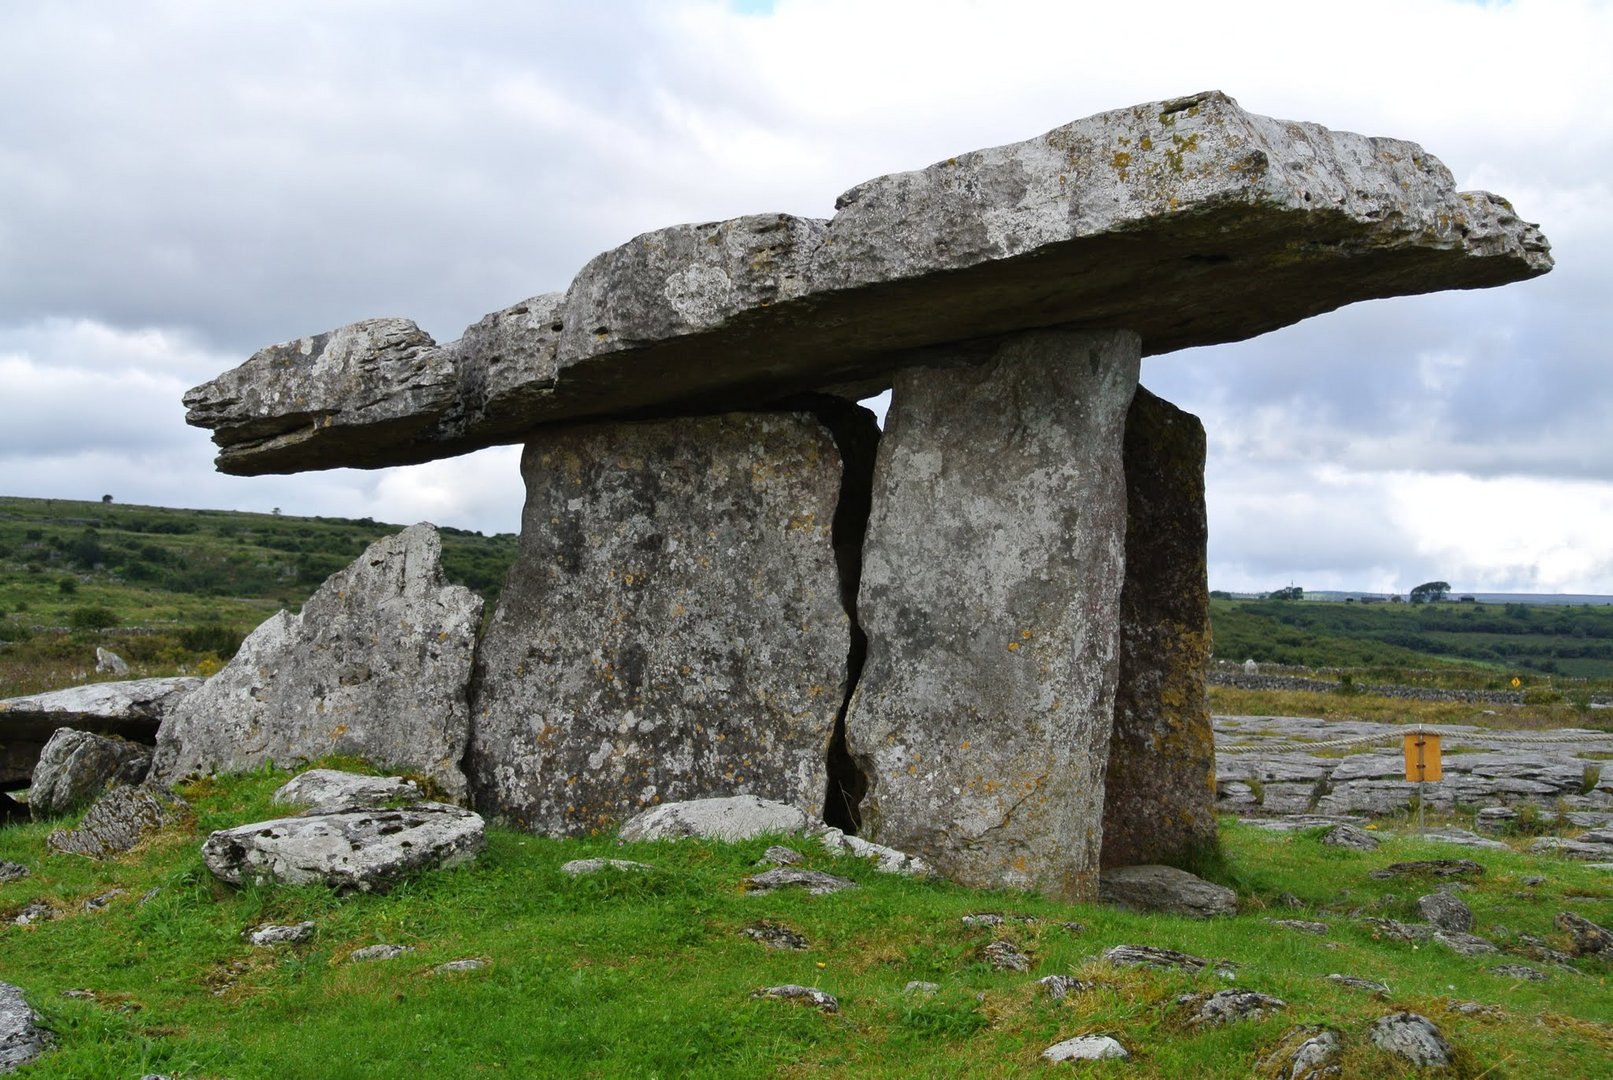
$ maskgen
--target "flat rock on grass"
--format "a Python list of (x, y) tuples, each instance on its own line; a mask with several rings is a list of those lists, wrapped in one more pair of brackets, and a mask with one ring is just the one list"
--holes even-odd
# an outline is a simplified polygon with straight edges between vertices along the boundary
[(835, 997), (817, 988), (793, 984), (780, 985), (759, 988), (751, 993), (752, 998), (768, 998), (809, 1005), (825, 1013), (835, 1013), (839, 1011), (839, 1003)]
[(5, 982), (0, 982), (0, 1072), (10, 1072), (32, 1061), (50, 1047), (53, 1037), (42, 1025), (41, 1017), (28, 1005), (20, 988)]
[(1175, 969), (1195, 972), (1204, 970), (1212, 964), (1210, 960), (1173, 950), (1144, 945), (1123, 944), (1112, 947), (1102, 954), (1102, 958), (1112, 966), (1121, 967), (1134, 967), (1138, 966), (1162, 969)]
[(1335, 973), (1326, 976), (1327, 980), (1336, 984), (1369, 993), (1381, 997), (1386, 997), (1390, 991), (1388, 984), (1359, 977)]
[(1491, 973), (1505, 978), (1518, 979), (1526, 981), (1545, 981), (1548, 977), (1545, 973), (1536, 968), (1525, 965), (1511, 964), (1502, 964), (1488, 969)]
[(1104, 1035), (1087, 1035), (1062, 1041), (1045, 1049), (1041, 1056), (1049, 1062), (1058, 1063), (1069, 1061), (1088, 1061), (1129, 1058), (1129, 1052), (1114, 1038)]
[(996, 940), (981, 948), (981, 957), (994, 970), (1028, 972), (1032, 963), (1030, 957), (1021, 952), (1013, 943), (1005, 940)]
[(815, 824), (802, 810), (787, 804), (749, 794), (730, 797), (692, 800), (658, 805), (633, 816), (621, 827), (619, 838), (625, 842), (696, 838), (737, 841), (771, 833), (796, 833), (810, 831)]
[(394, 959), (414, 951), (411, 946), (383, 943), (364, 947), (355, 950), (346, 958), (350, 962), (363, 962), (378, 961)]
[(767, 921), (763, 921), (742, 929), (741, 933), (748, 938), (778, 950), (803, 951), (809, 948), (808, 938), (785, 926)]
[(1381, 1049), (1419, 1068), (1444, 1068), (1451, 1063), (1453, 1050), (1436, 1025), (1421, 1015), (1410, 1012), (1401, 1012), (1376, 1020), (1368, 1031), (1372, 1042)]
[(21, 864), (0, 859), (0, 885), (27, 877), (30, 873), (29, 869)]
[(1365, 851), (1375, 850), (1381, 841), (1376, 837), (1353, 824), (1338, 824), (1320, 837), (1321, 843), (1327, 845)]
[(1432, 940), (1460, 955), (1468, 957), (1493, 954), (1499, 952), (1498, 947), (1487, 939), (1474, 935), (1455, 931), (1435, 930), (1431, 936)]
[(307, 812), (324, 813), (346, 810), (367, 809), (417, 802), (423, 798), (423, 793), (416, 782), (398, 776), (382, 777), (328, 769), (311, 769), (291, 779), (273, 794), (275, 804), (304, 807)]
[(790, 867), (780, 867), (746, 878), (746, 885), (755, 895), (763, 895), (784, 888), (796, 887), (805, 889), (812, 895), (827, 895), (843, 890), (857, 887), (856, 883), (848, 879), (817, 871)]
[(1472, 910), (1456, 896), (1445, 892), (1437, 892), (1419, 898), (1418, 903), (1419, 912), (1425, 920), (1442, 930), (1460, 933), (1469, 933), (1475, 924)]
[(1480, 877), (1485, 873), (1485, 867), (1470, 859), (1439, 859), (1401, 862), (1370, 872), (1369, 877), (1379, 880), (1386, 880), (1402, 877), (1426, 877), (1470, 879)]
[(475, 813), (446, 804), (426, 803), (405, 809), (360, 811), (276, 819), (214, 832), (203, 846), (204, 861), (217, 878), (235, 886), (252, 881), (298, 884), (322, 883), (341, 892), (383, 892), (406, 876), (428, 870), (452, 867), (472, 860), (485, 844), (483, 819)]
[(1230, 889), (1204, 880), (1192, 874), (1173, 867), (1158, 865), (1146, 865), (1102, 870), (1099, 879), (1099, 897), (1103, 902), (1136, 911), (1184, 915), (1197, 918), (1236, 914), (1236, 894)]
[(1245, 1020), (1258, 1020), (1287, 1008), (1287, 1003), (1276, 997), (1248, 989), (1230, 988), (1213, 992), (1184, 995), (1177, 999), (1177, 1005), (1182, 1008), (1188, 1026), (1213, 1025)]
[(103, 859), (127, 852), (144, 840), (162, 829), (192, 820), (192, 809), (181, 797), (159, 784), (145, 783), (138, 786), (115, 785), (92, 804), (76, 829), (52, 831), (46, 839), (47, 846), (57, 851)]
[(248, 942), (255, 947), (267, 948), (285, 945), (302, 944), (312, 939), (317, 925), (312, 921), (304, 921), (296, 924), (287, 925), (263, 924), (248, 931), (246, 935)]
[(567, 862), (560, 867), (562, 873), (574, 878), (595, 874), (608, 870), (631, 872), (650, 871), (654, 869), (651, 865), (629, 860), (598, 858), (586, 858)]

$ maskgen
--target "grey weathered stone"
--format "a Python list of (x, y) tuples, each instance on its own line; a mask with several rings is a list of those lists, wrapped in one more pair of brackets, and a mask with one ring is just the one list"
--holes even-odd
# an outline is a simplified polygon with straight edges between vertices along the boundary
[(54, 1038), (43, 1026), (42, 1018), (28, 1005), (21, 988), (6, 982), (0, 982), (0, 1073), (9, 1073), (34, 1060), (52, 1046)]
[(1130, 1056), (1124, 1046), (1112, 1037), (1105, 1035), (1087, 1035), (1064, 1040), (1045, 1049), (1040, 1056), (1052, 1063), (1091, 1060), (1124, 1059)]
[(842, 194), (830, 221), (771, 214), (649, 232), (589, 262), (562, 296), (538, 296), (480, 321), (457, 342), (439, 346), (406, 319), (375, 320), (261, 351), (237, 369), (187, 393), (188, 421), (214, 430), (221, 469), (239, 474), (408, 463), (524, 438), (539, 423), (569, 418), (662, 411), (696, 401), (725, 408), (759, 405), (794, 392), (845, 382), (879, 383), (892, 368), (929, 362), (928, 347), (1063, 323), (1082, 330), (1131, 327), (1152, 353), (1250, 337), (1357, 300), (1505, 283), (1546, 272), (1552, 264), (1542, 235), (1493, 194), (1456, 192), (1449, 170), (1415, 144), (1250, 115), (1221, 93), (1210, 92), (1098, 114), (1020, 143), (959, 155), (918, 171), (876, 178)]
[(1459, 955), (1470, 957), (1498, 953), (1500, 949), (1493, 943), (1484, 938), (1468, 933), (1440, 929), (1433, 932), (1430, 939)]
[(946, 878), (973, 886), (1035, 888), (1071, 901), (1094, 897), (1103, 819), (1103, 780), (1113, 719), (1126, 510), (1121, 447), (1125, 416), (1136, 385), (1138, 346), (1134, 334), (1038, 332), (1011, 338), (983, 365), (899, 373), (879, 450), (858, 605), (869, 653), (845, 720), (847, 749), (868, 780), (861, 831), (871, 840), (924, 857)]
[(1335, 1030), (1314, 1025), (1304, 1025), (1289, 1029), (1270, 1052), (1256, 1063), (1257, 1075), (1275, 1080), (1325, 1080), (1342, 1077), (1343, 1040)]
[(103, 647), (96, 646), (96, 673), (111, 674), (119, 676), (127, 676), (131, 671), (126, 661), (116, 653)]
[(1380, 845), (1380, 839), (1351, 824), (1340, 824), (1332, 828), (1320, 838), (1322, 843), (1327, 845), (1365, 851), (1375, 850)]
[(1558, 930), (1568, 935), (1572, 944), (1572, 953), (1576, 956), (1600, 956), (1613, 959), (1613, 932), (1573, 912), (1560, 912), (1555, 917), (1554, 924)]
[(105, 910), (114, 899), (128, 894), (126, 889), (115, 888), (108, 891), (89, 898), (84, 901), (82, 907), (86, 912), (93, 912)]
[(446, 962), (438, 965), (430, 969), (430, 974), (437, 975), (460, 973), (481, 970), (489, 966), (489, 962), (481, 958), (464, 958)]
[(1062, 1000), (1071, 993), (1085, 992), (1093, 989), (1095, 984), (1089, 981), (1066, 975), (1049, 975), (1037, 980), (1038, 985), (1042, 986), (1049, 997), (1055, 1000)]
[(757, 865), (776, 866), (794, 865), (803, 861), (804, 856), (793, 849), (782, 845), (770, 845), (764, 852)]
[(1505, 978), (1520, 979), (1526, 981), (1544, 981), (1548, 978), (1545, 973), (1531, 966), (1515, 964), (1502, 964), (1488, 969), (1491, 973)]
[(993, 970), (1027, 972), (1031, 966), (1031, 958), (1020, 950), (1013, 942), (1001, 939), (992, 941), (983, 947), (980, 952), (981, 957)]
[(574, 878), (603, 872), (607, 870), (630, 872), (653, 871), (655, 868), (647, 864), (630, 860), (594, 858), (585, 858), (566, 862), (560, 868), (562, 873)]
[(111, 783), (138, 784), (145, 778), (152, 758), (151, 748), (119, 737), (98, 735), (69, 728), (56, 729), (39, 754), (28, 796), (30, 813), (37, 819), (60, 815), (93, 800)]
[(1205, 683), (1210, 650), (1210, 622), (1206, 559), (1207, 529), (1204, 488), (1205, 432), (1198, 419), (1138, 386), (1127, 415), (1124, 437), (1126, 497), (1125, 574), (1120, 603), (1120, 661), (1105, 786), (1101, 866), (1114, 867), (1176, 862), (1216, 847), (1214, 738)]
[(1376, 1020), (1369, 1029), (1369, 1035), (1374, 1045), (1420, 1068), (1445, 1068), (1451, 1063), (1453, 1050), (1436, 1025), (1421, 1015), (1410, 1012), (1401, 1012)]
[(848, 879), (818, 871), (789, 867), (780, 867), (747, 878), (745, 884), (755, 895), (764, 895), (782, 888), (802, 888), (812, 895), (826, 895), (857, 887), (856, 883)]
[(348, 962), (363, 962), (378, 961), (394, 959), (414, 951), (413, 947), (399, 944), (382, 943), (359, 948), (350, 953), (347, 958)]
[[(846, 692), (852, 631), (843, 600), (833, 535), (845, 469), (832, 429), (811, 412), (743, 413), (585, 426), (536, 433), (521, 459), (527, 490), (520, 551), (477, 657), (477, 688), (468, 761), (477, 806), (532, 831), (579, 835), (661, 803), (750, 793), (821, 815), (828, 783), (827, 751)], [(872, 413), (841, 403), (836, 421), (873, 430)]]
[(291, 768), (335, 753), (356, 756), (378, 766), (418, 772), (432, 779), (450, 798), (463, 798), (467, 787), (460, 766), (468, 734), (468, 686), (482, 600), (466, 588), (446, 584), (442, 574), (440, 539), (433, 525), (422, 523), (375, 542), (347, 568), (329, 577), (296, 615), (280, 612), (251, 632), (229, 664), (167, 715), (159, 733), (151, 775), (170, 782), (191, 773), (242, 772), (269, 763)]
[(161, 720), (182, 698), (203, 684), (203, 678), (175, 677), (89, 684), (41, 694), (0, 700), (0, 791), (28, 785), (42, 748), (56, 730), (65, 727), (107, 735), (114, 735), (145, 744), (154, 743)]
[(1112, 966), (1121, 967), (1139, 966), (1163, 969), (1177, 969), (1196, 972), (1211, 966), (1210, 960), (1173, 950), (1153, 946), (1124, 944), (1111, 947), (1102, 954), (1102, 958)]
[(809, 1005), (825, 1013), (835, 1013), (839, 1011), (839, 1003), (835, 997), (817, 988), (803, 986), (796, 984), (781, 985), (759, 988), (751, 993), (751, 998), (769, 998)]
[(1325, 923), (1316, 921), (1293, 919), (1269, 919), (1263, 920), (1270, 924), (1305, 933), (1320, 936), (1330, 934), (1330, 926)]
[(1103, 902), (1132, 910), (1183, 915), (1199, 918), (1236, 914), (1236, 894), (1233, 890), (1204, 880), (1190, 873), (1169, 866), (1149, 865), (1106, 869), (1100, 875), (1098, 893)]
[(824, 848), (832, 854), (846, 855), (873, 860), (881, 871), (919, 877), (926, 876), (931, 873), (931, 868), (924, 860), (881, 844), (876, 844), (857, 836), (846, 834), (838, 828), (828, 828), (822, 833), (821, 840)]
[(734, 842), (772, 833), (798, 833), (813, 829), (814, 820), (797, 807), (751, 795), (743, 795), (662, 804), (640, 812), (623, 824), (618, 835), (623, 842), (635, 842), (701, 838)]
[(751, 926), (743, 928), (741, 932), (744, 936), (778, 950), (801, 951), (809, 949), (809, 942), (803, 935), (787, 927), (771, 922), (764, 921)]
[(1337, 984), (1366, 992), (1379, 997), (1387, 997), (1390, 992), (1388, 985), (1382, 982), (1349, 975), (1335, 973), (1326, 976), (1327, 980)]
[(405, 809), (342, 812), (276, 819), (213, 832), (202, 847), (204, 862), (217, 878), (234, 886), (256, 881), (297, 885), (321, 883), (342, 892), (385, 892), (404, 877), (428, 870), (453, 867), (473, 860), (485, 844), (483, 819), (477, 814), (448, 804), (424, 803)]
[(4, 860), (0, 860), (0, 884), (4, 884), (30, 876), (30, 870), (22, 864)]
[(248, 931), (245, 935), (249, 943), (255, 947), (268, 948), (284, 945), (301, 944), (308, 942), (314, 935), (317, 925), (312, 921), (303, 921), (292, 925), (263, 924)]
[(48, 921), (58, 917), (58, 911), (46, 902), (36, 901), (27, 905), (13, 917), (12, 921), (14, 925), (24, 926), (39, 922)]
[(1453, 894), (1446, 892), (1437, 892), (1419, 898), (1417, 902), (1419, 912), (1426, 921), (1443, 930), (1464, 933), (1470, 932), (1474, 924), (1473, 912), (1466, 904)]
[(1483, 865), (1468, 859), (1439, 859), (1398, 862), (1370, 872), (1368, 876), (1375, 879), (1385, 880), (1401, 877), (1476, 878), (1486, 873)]
[(188, 823), (193, 817), (190, 806), (181, 797), (159, 784), (149, 781), (136, 786), (116, 784), (99, 797), (85, 813), (77, 828), (71, 830), (57, 829), (46, 837), (47, 846), (58, 851), (102, 859), (127, 852), (156, 832), (171, 826)]
[(1222, 990), (1183, 995), (1176, 1000), (1189, 1026), (1217, 1025), (1244, 1020), (1259, 1020), (1287, 1008), (1286, 1002), (1268, 994), (1241, 988), (1229, 988)]
[(417, 783), (402, 777), (380, 777), (328, 769), (311, 769), (296, 776), (276, 790), (272, 801), (277, 804), (303, 807), (307, 812), (322, 813), (344, 810), (376, 808), (421, 801), (423, 794)]

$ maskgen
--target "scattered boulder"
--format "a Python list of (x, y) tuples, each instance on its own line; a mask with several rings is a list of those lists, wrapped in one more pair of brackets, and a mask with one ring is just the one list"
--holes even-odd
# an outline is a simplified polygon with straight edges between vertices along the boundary
[(1131, 910), (1182, 915), (1199, 918), (1236, 914), (1236, 894), (1230, 889), (1204, 880), (1188, 872), (1169, 866), (1151, 865), (1115, 868), (1102, 871), (1099, 880), (1099, 897), (1103, 902)]
[(621, 827), (618, 838), (625, 842), (671, 840), (692, 837), (733, 842), (771, 833), (797, 833), (811, 830), (815, 823), (806, 813), (791, 805), (750, 795), (731, 796), (661, 804), (636, 814)]
[(431, 975), (442, 975), (469, 972), (486, 969), (490, 962), (482, 958), (464, 958), (450, 961), (437, 965), (430, 970)]
[(88, 684), (42, 694), (0, 700), (0, 791), (29, 786), (41, 750), (56, 730), (65, 727), (106, 735), (114, 735), (148, 745), (155, 742), (161, 719), (186, 696), (206, 681), (192, 676)]
[(1032, 962), (1029, 956), (1021, 952), (1014, 943), (1006, 940), (996, 940), (981, 948), (981, 957), (993, 970), (1025, 972), (1029, 971)]
[(1511, 964), (1502, 964), (1488, 969), (1491, 973), (1501, 977), (1529, 981), (1544, 981), (1548, 978), (1545, 973), (1533, 967), (1527, 965)]
[(1211, 966), (1210, 960), (1173, 950), (1143, 945), (1123, 945), (1113, 946), (1102, 954), (1102, 959), (1114, 967), (1127, 967), (1140, 966), (1168, 970), (1172, 969), (1198, 972)]
[(775, 949), (782, 950), (803, 951), (809, 948), (809, 942), (803, 935), (787, 927), (766, 920), (740, 930), (744, 936)]
[(245, 936), (249, 943), (255, 947), (265, 948), (306, 943), (313, 938), (316, 928), (314, 921), (304, 921), (290, 925), (263, 924), (246, 932)]
[(1426, 921), (1444, 931), (1466, 934), (1472, 930), (1474, 923), (1473, 911), (1455, 895), (1445, 892), (1437, 892), (1422, 897), (1417, 901), (1419, 912)]
[(0, 885), (21, 879), (29, 876), (30, 872), (28, 868), (21, 864), (0, 859)]
[(1370, 872), (1369, 876), (1374, 879), (1385, 880), (1401, 877), (1475, 878), (1484, 875), (1485, 867), (1470, 859), (1439, 859), (1399, 862)]
[(0, 1072), (11, 1072), (34, 1060), (53, 1044), (53, 1037), (43, 1026), (41, 1018), (28, 1004), (20, 987), (0, 981)]
[(1349, 975), (1335, 973), (1326, 976), (1327, 980), (1336, 984), (1365, 992), (1378, 997), (1387, 997), (1391, 991), (1387, 984), (1377, 981)]
[(1613, 959), (1613, 932), (1583, 917), (1571, 912), (1559, 912), (1553, 921), (1557, 929), (1570, 937), (1573, 956), (1597, 956)]
[(273, 802), (282, 805), (302, 806), (310, 813), (326, 813), (347, 810), (368, 809), (419, 802), (423, 797), (421, 789), (414, 781), (395, 776), (389, 777), (372, 776), (331, 769), (311, 769), (300, 774), (281, 786), (273, 795)]
[(757, 865), (776, 866), (796, 865), (802, 861), (805, 856), (791, 848), (780, 845), (770, 845), (758, 861)]
[(167, 782), (195, 773), (248, 771), (268, 763), (291, 768), (328, 755), (353, 755), (382, 767), (424, 774), (452, 799), (464, 798), (467, 786), (460, 768), (469, 732), (467, 692), (482, 600), (465, 587), (447, 584), (442, 574), (440, 538), (434, 526), (424, 522), (375, 542), (348, 567), (328, 578), (296, 615), (281, 611), (252, 631), (229, 664), (167, 714), (159, 733), (151, 775)]
[(150, 748), (116, 736), (105, 736), (69, 728), (58, 728), (41, 751), (34, 771), (28, 804), (33, 818), (41, 819), (66, 813), (96, 798), (111, 783), (140, 784), (149, 769), (152, 755)]
[(1255, 1063), (1258, 1075), (1276, 1080), (1329, 1080), (1342, 1077), (1343, 1040), (1336, 1030), (1314, 1025), (1304, 1025), (1288, 1029), (1274, 1048)]
[(1086, 1035), (1062, 1041), (1046, 1048), (1041, 1056), (1049, 1062), (1058, 1063), (1069, 1061), (1123, 1059), (1131, 1056), (1124, 1046), (1112, 1037), (1104, 1035)]
[(1038, 985), (1042, 986), (1049, 997), (1055, 1000), (1062, 1000), (1070, 994), (1086, 992), (1094, 988), (1095, 984), (1089, 981), (1066, 975), (1050, 975), (1037, 980)]
[(483, 819), (475, 813), (446, 804), (424, 803), (406, 809), (341, 812), (270, 820), (213, 832), (203, 846), (203, 858), (211, 873), (232, 886), (254, 881), (299, 884), (322, 883), (341, 892), (384, 892), (404, 877), (428, 870), (457, 866), (472, 860), (485, 844)]
[(802, 888), (812, 895), (827, 895), (847, 889), (856, 888), (858, 884), (848, 879), (817, 871), (790, 867), (780, 867), (745, 879), (746, 887), (756, 895), (764, 895), (783, 888)]
[(929, 864), (922, 859), (883, 845), (870, 842), (860, 837), (846, 834), (837, 828), (828, 828), (821, 837), (825, 849), (835, 855), (849, 855), (874, 860), (881, 871), (919, 877), (927, 876), (932, 872)]
[(776, 986), (764, 987), (753, 991), (750, 996), (757, 999), (768, 998), (809, 1005), (827, 1014), (838, 1013), (839, 1003), (835, 997), (819, 989), (795, 984), (785, 984)]
[(382, 943), (359, 948), (350, 953), (347, 958), (348, 962), (361, 962), (378, 961), (394, 959), (414, 951), (413, 947), (405, 945)]
[(1421, 1015), (1410, 1012), (1400, 1012), (1379, 1019), (1370, 1026), (1369, 1035), (1373, 1043), (1387, 1052), (1419, 1068), (1443, 1068), (1451, 1065), (1453, 1050), (1436, 1025)]
[(569, 861), (560, 867), (562, 873), (573, 878), (595, 874), (608, 870), (624, 872), (636, 872), (653, 871), (655, 868), (647, 864), (630, 860), (595, 858), (586, 858)]
[(1435, 930), (1431, 936), (1433, 941), (1460, 955), (1469, 957), (1499, 953), (1499, 948), (1487, 939), (1474, 935), (1455, 931)]
[(1321, 842), (1326, 845), (1364, 851), (1376, 850), (1381, 841), (1376, 837), (1353, 824), (1338, 824), (1320, 837)]
[(95, 671), (100, 674), (110, 674), (122, 677), (130, 673), (129, 667), (122, 657), (110, 650), (103, 647), (97, 646)]
[(160, 784), (148, 781), (137, 786), (116, 783), (92, 804), (75, 829), (57, 829), (47, 836), (46, 843), (52, 850), (100, 859), (109, 858), (129, 851), (156, 832), (175, 825), (188, 824), (195, 819), (190, 807), (184, 799)]
[(1305, 933), (1320, 936), (1330, 933), (1330, 926), (1326, 923), (1316, 921), (1293, 919), (1269, 919), (1263, 920), (1270, 924)]
[(1183, 995), (1176, 1000), (1188, 1027), (1222, 1024), (1238, 1021), (1263, 1019), (1287, 1008), (1286, 1002), (1273, 996), (1246, 989), (1230, 988), (1217, 991)]

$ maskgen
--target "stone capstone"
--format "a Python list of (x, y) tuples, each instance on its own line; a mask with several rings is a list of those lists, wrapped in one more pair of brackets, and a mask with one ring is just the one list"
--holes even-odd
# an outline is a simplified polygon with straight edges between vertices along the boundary
[(1173, 867), (1158, 865), (1110, 868), (1100, 874), (1098, 892), (1101, 902), (1137, 911), (1172, 914), (1201, 918), (1236, 914), (1237, 898), (1234, 891)]
[(925, 169), (879, 177), (843, 193), (830, 220), (765, 214), (649, 232), (588, 262), (564, 293), (534, 297), (489, 316), (441, 346), (406, 319), (373, 320), (261, 350), (240, 367), (186, 393), (187, 421), (213, 430), (222, 471), (245, 474), (412, 463), (527, 438), (534, 427), (552, 421), (680, 409), (755, 407), (794, 393), (847, 382), (878, 389), (894, 369), (930, 364), (934, 346), (1060, 324), (1079, 330), (1133, 329), (1152, 353), (1248, 338), (1355, 301), (1451, 288), (1485, 287), (1536, 276), (1552, 267), (1546, 240), (1497, 195), (1456, 191), (1450, 171), (1416, 144), (1252, 115), (1213, 91), (1099, 114), (1025, 141), (948, 158)]
[(640, 812), (623, 824), (618, 835), (622, 842), (657, 841), (696, 838), (733, 842), (773, 833), (799, 833), (811, 830), (815, 823), (805, 812), (793, 806), (751, 795), (742, 795), (662, 804)]
[(1113, 719), (1126, 514), (1121, 435), (1137, 379), (1138, 341), (1132, 333), (1033, 332), (1010, 339), (982, 365), (902, 371), (897, 376), (878, 455), (858, 605), (869, 653), (845, 719), (846, 748), (868, 785), (860, 810), (866, 838), (920, 856), (950, 880), (973, 886), (1035, 888), (1072, 901), (1095, 895), (1103, 812), (1103, 780)]
[(460, 765), (468, 736), (467, 686), (483, 601), (466, 588), (446, 584), (442, 574), (440, 537), (433, 525), (422, 523), (375, 542), (354, 563), (330, 577), (295, 615), (282, 611), (252, 631), (228, 664), (167, 716), (158, 734), (152, 776), (169, 782), (194, 773), (242, 772), (270, 763), (291, 768), (332, 754), (359, 757), (378, 766), (416, 772), (430, 778), (449, 798), (462, 799), (467, 791)]
[(861, 427), (874, 439), (873, 414), (842, 402), (829, 424), (810, 412), (742, 413), (556, 429), (535, 434), (521, 457), (527, 491), (519, 553), (478, 653), (472, 736), (467, 761), (476, 805), (527, 830), (573, 836), (621, 821), (659, 803), (744, 794), (790, 804), (816, 819), (822, 814), (829, 782), (827, 752), (847, 690), (852, 636), (835, 548), (836, 516), (848, 470), (830, 424)]
[(159, 724), (170, 709), (206, 681), (195, 677), (174, 677), (88, 684), (52, 692), (0, 700), (0, 791), (28, 787), (40, 753), (54, 732), (63, 727), (123, 738), (148, 745), (155, 742)]
[(145, 777), (152, 758), (151, 748), (125, 739), (60, 727), (55, 731), (40, 753), (29, 792), (29, 809), (34, 818), (41, 819), (65, 813), (95, 799), (110, 783), (139, 784)]
[(1198, 419), (1138, 386), (1126, 418), (1124, 444), (1127, 519), (1124, 580), (1120, 601), (1120, 662), (1105, 784), (1101, 865), (1107, 868), (1172, 862), (1214, 849), (1217, 843), (1214, 737), (1205, 682), (1211, 641), (1206, 552), (1208, 533), (1204, 491), (1205, 433)]
[(311, 769), (298, 775), (276, 790), (271, 800), (277, 804), (303, 807), (307, 812), (324, 813), (342, 810), (367, 809), (418, 802), (424, 797), (416, 782), (402, 777), (381, 777), (328, 769)]
[(20, 987), (0, 981), (0, 1072), (9, 1073), (32, 1061), (49, 1049), (54, 1040), (50, 1032), (44, 1028), (42, 1019), (28, 1004)]
[(213, 832), (203, 845), (202, 854), (209, 871), (231, 886), (251, 883), (322, 884), (341, 892), (385, 892), (403, 878), (426, 871), (451, 867), (472, 861), (485, 845), (483, 818), (474, 813), (445, 803), (422, 803), (406, 809), (353, 811), (276, 819)]
[(193, 820), (191, 808), (185, 800), (160, 784), (148, 781), (136, 786), (116, 783), (97, 799), (85, 813), (76, 829), (57, 829), (47, 836), (45, 844), (53, 850), (100, 859), (109, 858), (129, 851), (155, 833), (171, 826), (187, 824)]

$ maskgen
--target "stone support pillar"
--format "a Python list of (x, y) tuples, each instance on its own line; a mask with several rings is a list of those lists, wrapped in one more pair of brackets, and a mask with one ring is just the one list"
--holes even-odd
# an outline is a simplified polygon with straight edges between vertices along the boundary
[(1139, 368), (1139, 338), (1131, 332), (1032, 331), (1007, 339), (984, 364), (898, 372), (878, 458), (858, 610), (869, 640), (867, 661), (846, 718), (847, 748), (868, 779), (861, 830), (869, 839), (924, 856), (951, 880), (977, 886), (1033, 888), (1076, 901), (1095, 896), (1103, 807), (1103, 780), (1113, 715), (1127, 515), (1121, 439)]
[(1180, 864), (1215, 844), (1213, 735), (1206, 693), (1206, 668), (1211, 643), (1206, 563), (1207, 528), (1204, 491), (1205, 433), (1199, 419), (1139, 387), (1127, 417), (1124, 458), (1128, 498), (1125, 581), (1121, 599), (1121, 658), (1105, 796), (1102, 865), (1106, 867), (1159, 863)]

